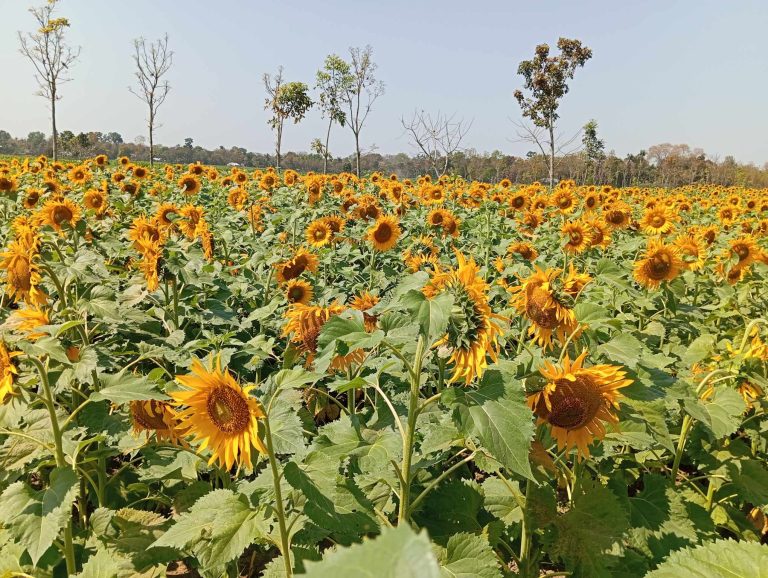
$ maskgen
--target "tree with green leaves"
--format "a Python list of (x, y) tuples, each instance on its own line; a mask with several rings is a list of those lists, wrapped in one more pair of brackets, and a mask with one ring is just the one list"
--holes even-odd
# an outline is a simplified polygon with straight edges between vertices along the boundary
[(351, 81), (345, 89), (342, 98), (349, 111), (348, 125), (353, 133), (355, 140), (356, 171), (357, 177), (361, 175), (360, 162), (361, 157), (360, 142), (360, 134), (374, 103), (385, 91), (385, 85), (374, 76), (377, 66), (372, 59), (372, 48), (369, 44), (366, 48), (353, 47), (349, 49), (351, 59), (349, 64), (351, 75)]
[(520, 136), (525, 140), (535, 142), (549, 162), (549, 184), (551, 188), (554, 181), (554, 168), (557, 140), (555, 133), (556, 123), (559, 117), (557, 112), (562, 99), (569, 90), (568, 81), (573, 79), (576, 69), (583, 66), (592, 56), (592, 51), (578, 40), (560, 37), (556, 46), (560, 52), (557, 56), (550, 56), (550, 48), (546, 43), (536, 46), (534, 58), (520, 62), (517, 73), (523, 77), (525, 93), (519, 89), (515, 91), (514, 96), (521, 108), (523, 117), (530, 119), (535, 128), (522, 125), (525, 134)]
[(587, 162), (587, 167), (585, 177), (585, 181), (591, 175), (592, 180), (596, 183), (599, 179), (600, 173), (600, 165), (605, 158), (605, 145), (603, 140), (598, 138), (597, 131), (598, 123), (593, 119), (584, 125), (582, 130), (583, 134), (582, 138), (583, 152)]
[(264, 74), (263, 79), (268, 96), (265, 102), (265, 109), (270, 111), (272, 115), (268, 122), (276, 134), (276, 168), (280, 170), (283, 127), (286, 119), (292, 119), (295, 125), (303, 119), (307, 111), (313, 106), (313, 102), (309, 96), (307, 84), (300, 82), (293, 82), (285, 83), (283, 79), (283, 67), (280, 66), (276, 75)]
[(56, 121), (56, 102), (62, 98), (59, 89), (61, 84), (70, 80), (68, 73), (69, 69), (76, 61), (80, 53), (80, 48), (72, 48), (65, 43), (65, 31), (71, 25), (66, 17), (53, 17), (58, 0), (49, 0), (44, 6), (29, 9), (39, 27), (35, 32), (23, 33), (19, 31), (20, 52), (31, 61), (35, 69), (35, 76), (39, 89), (37, 93), (49, 102), (52, 127), (52, 156), (55, 161), (58, 157), (58, 133)]
[(318, 151), (323, 157), (323, 172), (327, 174), (327, 167), (329, 155), (329, 139), (332, 126), (334, 122), (343, 127), (346, 123), (347, 116), (343, 108), (343, 96), (351, 85), (354, 79), (350, 71), (350, 65), (334, 53), (326, 57), (323, 68), (316, 73), (316, 88), (320, 91), (318, 104), (324, 117), (328, 117), (328, 125), (326, 133), (325, 144)]

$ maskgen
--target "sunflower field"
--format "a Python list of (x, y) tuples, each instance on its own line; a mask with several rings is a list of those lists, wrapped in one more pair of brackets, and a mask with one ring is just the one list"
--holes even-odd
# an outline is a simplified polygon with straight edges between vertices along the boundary
[(479, 577), (767, 577), (768, 557), (768, 191), (700, 185), (671, 189), (636, 188), (469, 182), (456, 178), (333, 175), (201, 166), (147, 166), (100, 156), (77, 164), (14, 158), (0, 159), (0, 304), (0, 576), (119, 578), (138, 576), (398, 578)]

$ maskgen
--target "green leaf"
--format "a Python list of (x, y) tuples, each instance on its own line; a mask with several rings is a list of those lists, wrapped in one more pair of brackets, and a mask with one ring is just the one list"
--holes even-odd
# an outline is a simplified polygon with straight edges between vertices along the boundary
[(156, 385), (144, 376), (121, 372), (117, 374), (102, 374), (99, 376), (102, 386), (100, 390), (92, 393), (90, 398), (95, 401), (109, 400), (111, 402), (119, 404), (123, 403), (127, 403), (134, 400), (160, 400), (167, 399), (166, 395), (156, 389)]
[(716, 341), (715, 336), (709, 334), (705, 334), (698, 337), (688, 345), (685, 352), (681, 357), (681, 367), (689, 367), (695, 363), (699, 362), (706, 358), (712, 353), (715, 342)]
[(88, 560), (83, 566), (81, 573), (77, 574), (77, 578), (128, 578), (136, 575), (135, 569), (129, 560), (115, 552), (104, 549), (100, 549), (92, 556)]
[(10, 485), (0, 497), (0, 509), (4, 514), (3, 523), (9, 526), (17, 540), (25, 546), (35, 566), (55, 540), (71, 515), (71, 508), (77, 492), (78, 479), (74, 471), (68, 468), (56, 468), (51, 473), (49, 487), (44, 490), (36, 491), (21, 482)]
[(738, 429), (745, 408), (744, 401), (736, 390), (725, 387), (716, 388), (711, 399), (706, 401), (694, 400), (686, 400), (684, 404), (685, 410), (693, 417), (698, 420), (713, 433), (716, 439), (720, 439), (730, 435)]
[(649, 528), (654, 530), (658, 529), (669, 516), (670, 508), (669, 499), (666, 494), (667, 486), (666, 479), (661, 476), (653, 474), (648, 474), (643, 479), (643, 490), (629, 499), (630, 511), (630, 521), (632, 526)]
[(236, 494), (230, 490), (220, 489), (211, 492), (196, 502), (188, 512), (179, 516), (178, 521), (150, 547), (156, 548), (161, 547), (171, 547), (185, 553), (192, 553), (200, 563), (203, 570), (212, 574), (222, 571), (226, 564), (240, 555), (247, 546), (266, 535), (265, 524), (259, 512), (252, 509), (246, 496)]
[(440, 560), (442, 566), (441, 571), (443, 578), (501, 578), (502, 575), (497, 558), (489, 544), (486, 537), (468, 533), (459, 533), (452, 536), (448, 541), (447, 548)]
[(611, 491), (593, 480), (587, 480), (574, 491), (573, 507), (555, 520), (556, 538), (551, 547), (551, 552), (554, 557), (563, 560), (568, 568), (577, 571), (577, 575), (586, 577), (597, 576), (603, 573), (606, 563), (604, 552), (611, 548), (621, 537), (624, 531), (629, 527), (627, 512), (623, 509), (619, 500)]
[(741, 498), (757, 506), (764, 506), (768, 505), (768, 472), (765, 462), (754, 460), (742, 460), (728, 463), (727, 467), (729, 475)]
[(714, 578), (768, 578), (768, 545), (761, 544), (754, 542), (738, 542), (730, 540), (718, 540), (693, 548), (687, 548), (674, 552), (654, 571), (647, 574), (645, 578), (679, 578), (683, 576)]
[(466, 435), (476, 437), (490, 454), (511, 472), (530, 478), (532, 474), (528, 457), (534, 429), (531, 411), (526, 404), (522, 386), (506, 373), (492, 367), (485, 372), (478, 389), (450, 388), (443, 397), (444, 402), (453, 408), (455, 421), (460, 430)]
[(419, 526), (428, 530), (430, 535), (435, 542), (446, 546), (451, 536), (459, 532), (478, 532), (482, 530), (483, 524), (479, 521), (479, 517), (483, 503), (483, 498), (478, 484), (467, 480), (453, 479), (440, 485), (428, 494), (417, 511), (414, 515), (414, 520)]
[(597, 347), (597, 352), (609, 358), (609, 359), (630, 367), (636, 366), (644, 348), (642, 342), (635, 337), (628, 333), (621, 333), (608, 342)]
[(380, 536), (346, 548), (338, 548), (327, 554), (321, 562), (306, 562), (306, 578), (440, 578), (442, 574), (425, 531), (417, 534), (406, 523), (394, 529), (384, 528)]
[(421, 291), (411, 290), (406, 293), (401, 300), (419, 324), (421, 334), (429, 341), (432, 342), (444, 334), (447, 328), (453, 302), (453, 297), (447, 293), (442, 293), (430, 299), (425, 296)]

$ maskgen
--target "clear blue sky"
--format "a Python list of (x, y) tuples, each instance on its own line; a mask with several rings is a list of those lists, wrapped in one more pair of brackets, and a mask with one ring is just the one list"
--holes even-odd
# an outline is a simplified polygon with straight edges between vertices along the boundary
[[(141, 102), (126, 89), (132, 81), (132, 38), (157, 38), (167, 31), (176, 57), (169, 79), (173, 89), (160, 113), (159, 143), (178, 144), (187, 136), (206, 147), (239, 145), (259, 152), (272, 150), (272, 136), (266, 124), (262, 74), (284, 65), (286, 78), (314, 84), (314, 73), (329, 52), (344, 56), (349, 46), (371, 44), (387, 92), (377, 103), (362, 136), (364, 146), (375, 143), (381, 153), (412, 152), (398, 120), (416, 107), (432, 111), (441, 110), (475, 120), (465, 144), (478, 150), (524, 154), (530, 147), (515, 141), (512, 119), (520, 118), (512, 93), (521, 84), (515, 70), (520, 60), (531, 56), (536, 43), (556, 43), (558, 36), (577, 37), (594, 50), (594, 57), (578, 74), (561, 108), (562, 128), (568, 133), (595, 117), (608, 148), (622, 155), (663, 142), (684, 143), (705, 149), (710, 155), (734, 154), (739, 161), (768, 162), (768, 52), (765, 41), (768, 30), (767, 0), (550, 1), (358, 0), (169, 1), (147, 0), (116, 1), (62, 0), (59, 11), (70, 19), (69, 40), (83, 49), (60, 104), (59, 127), (76, 131), (119, 131), (127, 141), (144, 133), (145, 111)], [(44, 100), (36, 96), (31, 66), (18, 51), (16, 31), (32, 29), (27, 0), (0, 0), (0, 58), (3, 82), (0, 88), (0, 128), (21, 136), (32, 130), (50, 131)], [(313, 110), (301, 125), (285, 127), (284, 150), (308, 150), (311, 139), (324, 133), (319, 113)], [(333, 129), (330, 152), (343, 156), (353, 151), (349, 129)]]

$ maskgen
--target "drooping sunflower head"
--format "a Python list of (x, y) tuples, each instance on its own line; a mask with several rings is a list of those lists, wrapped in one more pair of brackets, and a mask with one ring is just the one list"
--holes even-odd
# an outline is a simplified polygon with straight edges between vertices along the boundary
[(368, 231), (367, 238), (370, 242), (375, 250), (384, 252), (393, 248), (397, 242), (401, 232), (397, 219), (392, 216), (381, 216)]
[(488, 298), (489, 285), (479, 275), (479, 268), (472, 257), (467, 260), (462, 254), (457, 252), (458, 267), (448, 270), (434, 272), (430, 281), (422, 290), (429, 299), (445, 291), (454, 298), (446, 335), (434, 345), (448, 347), (451, 353), (449, 361), (453, 366), (452, 382), (463, 380), (467, 385), (476, 377), (482, 377), (486, 367), (488, 357), (493, 361), (497, 360), (499, 349), (498, 338), (502, 331), (500, 322), (507, 319), (492, 312)]
[(242, 210), (245, 206), (248, 201), (248, 192), (244, 188), (240, 187), (236, 187), (231, 190), (228, 194), (228, 204), (233, 208), (237, 210)]
[(306, 271), (312, 272), (316, 271), (319, 263), (318, 257), (314, 254), (309, 252), (303, 248), (299, 248), (291, 259), (276, 264), (277, 278), (278, 282), (283, 283), (295, 279)]
[(40, 286), (41, 279), (37, 263), (36, 240), (29, 246), (25, 240), (18, 240), (11, 243), (6, 251), (0, 254), (1, 261), (0, 268), (5, 271), (6, 284), (6, 291), (10, 297), (22, 300), (31, 305), (44, 305), (47, 301), (47, 296)]
[(181, 427), (171, 404), (160, 400), (135, 400), (130, 402), (130, 412), (132, 420), (134, 434), (138, 435), (144, 433), (148, 438), (153, 437), (160, 442), (166, 442), (174, 444), (184, 444), (183, 438), (185, 433)]
[(664, 244), (660, 239), (653, 238), (649, 240), (644, 258), (635, 263), (634, 276), (639, 283), (650, 289), (657, 289), (662, 282), (669, 281), (678, 276), (682, 267), (682, 263), (677, 246)]
[(37, 213), (37, 220), (43, 224), (50, 226), (59, 233), (63, 235), (63, 227), (74, 227), (81, 218), (81, 208), (67, 198), (54, 198), (45, 203)]
[(531, 262), (537, 258), (539, 254), (535, 247), (529, 243), (525, 242), (514, 242), (507, 249), (507, 255), (516, 255), (525, 260)]
[(371, 332), (375, 330), (378, 322), (378, 315), (368, 313), (368, 311), (377, 305), (380, 300), (378, 296), (375, 296), (367, 292), (364, 292), (354, 297), (350, 303), (350, 308), (363, 312), (364, 323), (366, 331)]
[(209, 464), (216, 462), (230, 470), (234, 464), (252, 468), (252, 448), (263, 454), (268, 453), (259, 435), (259, 420), (265, 417), (264, 409), (256, 398), (249, 396), (254, 386), (242, 386), (226, 368), (222, 370), (220, 356), (210, 359), (207, 367), (194, 358), (190, 374), (176, 376), (177, 381), (185, 388), (171, 393), (179, 429), (192, 437), (194, 442), (200, 442), (200, 450), (208, 448), (211, 453)]
[(37, 330), (38, 328), (49, 325), (50, 321), (47, 311), (34, 306), (28, 308), (18, 309), (14, 311), (8, 318), (2, 327), (10, 329), (24, 334), (25, 338), (31, 341), (35, 341), (49, 334)]
[(626, 372), (620, 366), (606, 365), (599, 365), (588, 368), (582, 366), (587, 353), (586, 350), (572, 362), (567, 354), (560, 368), (548, 362), (540, 371), (547, 383), (542, 389), (527, 394), (528, 405), (534, 412), (540, 424), (548, 424), (560, 450), (570, 450), (577, 447), (578, 458), (590, 456), (589, 445), (596, 440), (601, 440), (606, 432), (604, 422), (615, 424), (619, 422), (614, 410), (618, 408), (621, 395), (618, 390), (631, 384), (632, 380), (626, 378)]

